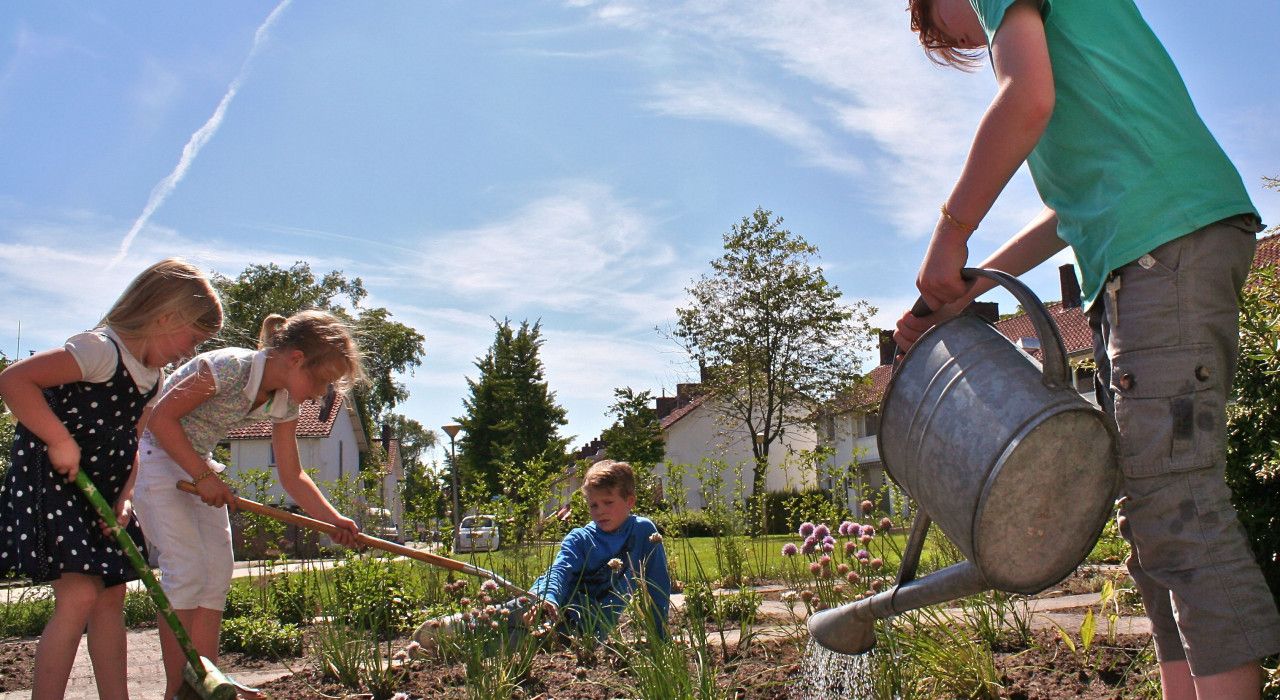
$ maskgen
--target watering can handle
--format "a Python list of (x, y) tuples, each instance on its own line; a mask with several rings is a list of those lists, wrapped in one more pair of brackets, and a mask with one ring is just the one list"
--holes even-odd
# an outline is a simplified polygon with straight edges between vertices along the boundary
[[(1036, 295), (1023, 283), (1012, 275), (998, 270), (978, 268), (964, 268), (961, 272), (962, 278), (969, 280), (975, 277), (986, 277), (1003, 287), (1015, 297), (1030, 318), (1041, 346), (1043, 382), (1051, 388), (1072, 388), (1071, 371), (1066, 359), (1065, 347), (1057, 327)], [(917, 299), (911, 310), (912, 316), (921, 317), (931, 315), (933, 311), (922, 297)]]

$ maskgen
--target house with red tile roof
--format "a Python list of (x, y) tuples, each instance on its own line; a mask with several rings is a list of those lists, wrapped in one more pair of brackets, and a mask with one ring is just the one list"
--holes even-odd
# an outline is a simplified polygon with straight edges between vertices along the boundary
[[(832, 448), (834, 454), (826, 463), (826, 474), (819, 478), (821, 486), (838, 490), (843, 486), (852, 504), (874, 493), (884, 498), (881, 507), (891, 512), (895, 498), (878, 452), (879, 408), (892, 373), (891, 362), (895, 350), (890, 334), (881, 333), (881, 364), (867, 374), (860, 386), (831, 404), (820, 420), (818, 434), (819, 443)], [(1088, 398), (1093, 396), (1092, 334), (1087, 318), (1079, 307), (1055, 301), (1045, 304), (1046, 311), (1061, 335), (1073, 373), (1077, 389)], [(1038, 361), (1040, 357), (1040, 345), (1029, 317), (1022, 313), (1000, 320), (993, 305), (979, 305), (973, 311), (988, 314), (988, 321), (1014, 344)], [(1280, 233), (1272, 233), (1258, 240), (1253, 268), (1280, 265)], [(1074, 293), (1068, 290), (1063, 296), (1069, 299)]]
[[(328, 485), (341, 478), (352, 479), (359, 473), (362, 456), (369, 452), (370, 442), (349, 398), (340, 394), (327, 420), (320, 420), (320, 402), (308, 401), (301, 404), (296, 434), (301, 464), (323, 491), (329, 496)], [(270, 421), (264, 420), (231, 431), (223, 438), (232, 455), (227, 474), (232, 478), (246, 470), (256, 468), (273, 469), (275, 464)], [(381, 496), (392, 525), (402, 532), (403, 510), (399, 486), (403, 479), (403, 467), (400, 459), (398, 442), (385, 429), (381, 445), (388, 456), (388, 472), (381, 483)], [(371, 527), (380, 514), (344, 513), (365, 527)], [(274, 497), (284, 497), (289, 505), (293, 504), (278, 482), (273, 482), (269, 494)]]

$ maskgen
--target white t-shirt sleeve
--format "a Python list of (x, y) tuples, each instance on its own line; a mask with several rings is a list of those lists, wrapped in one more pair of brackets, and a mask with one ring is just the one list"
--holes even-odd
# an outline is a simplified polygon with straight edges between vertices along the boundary
[(103, 333), (88, 331), (76, 335), (67, 340), (64, 347), (75, 359), (81, 370), (83, 381), (98, 383), (107, 382), (115, 373), (119, 361), (116, 346)]

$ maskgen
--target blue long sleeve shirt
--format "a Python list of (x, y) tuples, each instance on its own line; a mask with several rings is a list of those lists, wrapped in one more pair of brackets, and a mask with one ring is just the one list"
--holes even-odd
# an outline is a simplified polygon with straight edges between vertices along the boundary
[[(559, 553), (547, 571), (533, 583), (531, 591), (563, 608), (588, 604), (599, 610), (608, 624), (613, 625), (626, 604), (626, 598), (635, 590), (636, 580), (642, 573), (655, 609), (656, 628), (665, 631), (671, 588), (664, 548), (660, 542), (654, 542), (649, 539), (657, 530), (652, 520), (632, 514), (613, 532), (603, 532), (593, 522), (573, 530), (563, 539)], [(607, 564), (615, 557), (624, 565), (616, 573)]]

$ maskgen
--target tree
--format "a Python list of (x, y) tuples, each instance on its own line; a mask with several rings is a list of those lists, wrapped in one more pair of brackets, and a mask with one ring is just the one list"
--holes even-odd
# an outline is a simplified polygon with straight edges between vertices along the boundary
[(465, 416), (456, 419), (466, 432), (458, 442), (458, 465), (460, 477), (487, 495), (512, 495), (500, 476), (503, 462), (520, 467), (537, 464), (553, 469), (562, 463), (568, 439), (560, 436), (558, 430), (567, 423), (565, 410), (556, 404), (554, 392), (549, 391), (539, 353), (542, 343), (540, 323), (522, 322), (516, 330), (509, 320), (495, 320), (496, 330), (494, 342), (486, 355), (474, 362), (480, 374), (476, 380), (467, 379), (470, 397), (464, 400)]
[(600, 434), (609, 458), (630, 463), (635, 473), (637, 490), (637, 512), (647, 513), (657, 512), (661, 505), (653, 472), (655, 466), (663, 461), (665, 449), (660, 422), (653, 407), (651, 394), (647, 391), (636, 393), (629, 387), (614, 389), (615, 401), (605, 413), (615, 418), (615, 422)]
[(259, 332), (263, 319), (272, 312), (288, 316), (303, 310), (320, 309), (333, 313), (349, 324), (364, 355), (369, 385), (355, 389), (354, 396), (366, 431), (381, 420), (383, 414), (408, 397), (408, 391), (393, 377), (421, 365), (425, 339), (415, 329), (390, 319), (392, 315), (386, 308), (364, 308), (360, 305), (367, 295), (360, 278), (349, 279), (339, 271), (331, 271), (318, 279), (306, 262), (300, 261), (285, 269), (273, 264), (249, 266), (233, 279), (214, 273), (212, 280), (224, 303), (224, 328), (214, 343), (221, 346), (257, 347)]
[(821, 267), (814, 264), (819, 250), (800, 236), (782, 228), (782, 219), (759, 207), (724, 234), (724, 253), (687, 291), (689, 304), (677, 309), (677, 323), (673, 335), (704, 369), (703, 383), (728, 430), (743, 431), (755, 458), (752, 483), (754, 496), (764, 494), (770, 446), (790, 427), (813, 423), (816, 409), (856, 379), (860, 364), (857, 353), (870, 350), (871, 334), (867, 319), (876, 311), (864, 301), (842, 304), (840, 291), (826, 280)]
[(608, 457), (615, 460), (628, 462), (634, 467), (652, 467), (664, 460), (665, 450), (660, 423), (655, 410), (651, 405), (652, 399), (650, 391), (635, 392), (629, 387), (614, 389), (615, 401), (605, 413), (615, 418), (615, 422), (601, 434), (601, 440), (605, 443)]
[[(10, 464), (12, 445), (15, 438), (16, 422), (12, 414), (5, 407), (4, 402), (0, 399), (0, 479), (6, 475)], [(0, 353), (0, 371), (4, 370), (11, 363), (5, 354)]]

